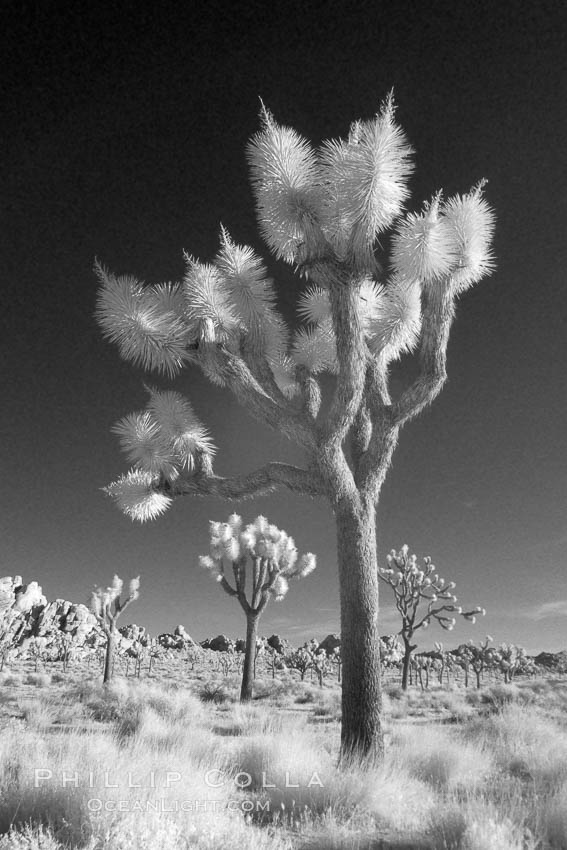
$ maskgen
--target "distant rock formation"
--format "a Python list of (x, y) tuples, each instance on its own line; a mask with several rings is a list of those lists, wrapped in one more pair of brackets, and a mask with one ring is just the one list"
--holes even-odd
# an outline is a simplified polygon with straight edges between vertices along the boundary
[(556, 673), (563, 674), (567, 673), (567, 649), (556, 653), (542, 652), (533, 658), (533, 661), (538, 665)]
[(176, 627), (174, 631), (174, 635), (181, 638), (184, 641), (185, 645), (191, 645), (196, 646), (196, 643), (187, 632), (184, 626), (180, 624)]
[(328, 656), (332, 655), (333, 651), (338, 647), (340, 648), (341, 644), (341, 637), (337, 634), (329, 634), (319, 645), (317, 651), (324, 651)]
[(183, 625), (177, 625), (173, 634), (167, 633), (160, 634), (157, 639), (159, 644), (166, 649), (175, 649), (180, 650), (189, 647), (194, 647), (198, 645), (190, 636)]
[(94, 615), (81, 603), (76, 604), (62, 599), (48, 602), (37, 582), (23, 584), (20, 576), (0, 578), (0, 631), (5, 642), (17, 647), (21, 646), (25, 640), (32, 637), (45, 639), (46, 648), (58, 641), (62, 635), (68, 635), (76, 646), (97, 645), (105, 641)]

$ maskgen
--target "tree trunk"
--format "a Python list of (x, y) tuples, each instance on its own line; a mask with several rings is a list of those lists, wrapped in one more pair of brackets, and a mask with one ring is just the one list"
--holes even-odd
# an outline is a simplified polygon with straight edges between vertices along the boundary
[(405, 649), (403, 661), (402, 674), (402, 688), (404, 691), (407, 690), (408, 684), (408, 676), (410, 672), (410, 667), (411, 657), (412, 653), (416, 647), (416, 645), (411, 645), (404, 637), (404, 645)]
[(408, 687), (408, 681), (409, 667), (411, 659), (412, 647), (407, 643), (405, 644), (404, 661), (402, 667), (402, 691), (407, 691)]
[(113, 663), (113, 659), (115, 647), (116, 636), (114, 630), (111, 630), (107, 636), (107, 642), (104, 666), (103, 684), (110, 682), (112, 677)]
[(253, 691), (254, 667), (258, 620), (258, 616), (254, 614), (247, 616), (246, 644), (243, 671), (243, 675), (240, 696), (240, 702), (246, 702), (251, 700)]
[(341, 759), (347, 760), (352, 756), (382, 758), (384, 745), (381, 723), (382, 696), (378, 614), (378, 578), (376, 544), (375, 511), (373, 504), (365, 507), (344, 501), (336, 507), (341, 616), (342, 701)]

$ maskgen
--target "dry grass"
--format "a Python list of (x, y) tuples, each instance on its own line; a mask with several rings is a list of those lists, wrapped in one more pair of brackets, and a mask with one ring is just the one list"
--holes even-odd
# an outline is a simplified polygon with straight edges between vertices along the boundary
[[(118, 679), (106, 689), (92, 678), (71, 685), (52, 675), (49, 682), (3, 674), (3, 702), (21, 719), (12, 719), (0, 736), (0, 850), (141, 850), (237, 850), (420, 850), (566, 850), (567, 838), (567, 683), (553, 680), (474, 690), (433, 688), (427, 692), (386, 688), (387, 746), (385, 762), (374, 767), (355, 764), (339, 772), (336, 766), (339, 738), (340, 693), (334, 681), (323, 686), (291, 679), (285, 692), (280, 681), (266, 678), (259, 681), (258, 698), (246, 706), (234, 703), (239, 677), (200, 673), (183, 687), (172, 677), (158, 681)], [(222, 688), (227, 697), (224, 701), (202, 700), (203, 691)], [(180, 801), (192, 801), (192, 810), (174, 810)], [(52, 772), (38, 781), (34, 769)], [(100, 800), (101, 812), (92, 811), (92, 799)]]

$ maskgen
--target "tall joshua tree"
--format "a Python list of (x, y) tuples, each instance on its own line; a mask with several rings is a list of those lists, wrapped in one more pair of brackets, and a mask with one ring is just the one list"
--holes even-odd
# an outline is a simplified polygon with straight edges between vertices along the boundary
[(108, 683), (112, 677), (112, 662), (116, 644), (117, 629), (116, 624), (119, 618), (128, 605), (139, 597), (139, 591), (140, 581), (139, 577), (132, 579), (129, 583), (128, 596), (122, 600), (123, 582), (116, 574), (111, 585), (104, 590), (99, 587), (94, 589), (91, 594), (89, 607), (101, 626), (107, 639), (104, 668), (103, 683)]
[[(316, 557), (310, 552), (298, 559), (294, 539), (259, 515), (254, 522), (243, 529), (241, 516), (232, 513), (227, 523), (210, 522), (210, 555), (200, 557), (200, 565), (209, 569), (226, 593), (230, 596), (236, 597), (246, 615), (246, 643), (240, 699), (244, 702), (252, 700), (255, 655), (259, 620), (271, 597), (279, 601), (283, 600), (289, 588), (288, 579), (305, 577), (316, 568)], [(227, 578), (225, 572), (225, 562), (229, 563), (234, 579), (234, 586)], [(247, 563), (250, 559), (252, 568), (249, 581), (249, 598), (247, 598)]]
[(419, 568), (415, 554), (409, 556), (409, 547), (405, 544), (397, 554), (394, 549), (387, 557), (388, 568), (379, 567), (379, 578), (393, 590), (396, 607), (403, 623), (400, 632), (404, 645), (404, 654), (402, 671), (402, 689), (407, 690), (409, 669), (412, 654), (417, 647), (412, 641), (417, 631), (428, 627), (432, 620), (437, 622), (443, 629), (451, 631), (456, 623), (455, 613), (474, 624), (477, 615), (485, 616), (486, 611), (479, 606), (469, 611), (463, 611), (462, 607), (456, 604), (457, 598), (453, 591), (455, 587), (455, 582), (445, 583), (444, 579), (439, 577), (430, 557), (425, 557), (423, 569)]
[[(457, 297), (491, 270), (493, 215), (483, 196), (483, 185), (445, 200), (439, 192), (417, 212), (402, 214), (412, 168), (412, 150), (396, 121), (391, 97), (372, 120), (354, 122), (346, 139), (325, 141), (317, 150), (292, 129), (278, 125), (268, 110), (261, 110), (262, 126), (246, 148), (260, 231), (274, 257), (292, 265), (308, 284), (299, 298), (298, 313), (304, 324), (291, 334), (275, 306), (276, 290), (263, 264), (252, 248), (239, 246), (222, 227), (219, 252), (212, 263), (202, 263), (186, 254), (186, 275), (180, 283), (145, 286), (130, 276), (116, 276), (96, 264), (101, 284), (96, 315), (106, 337), (118, 344), (121, 355), (133, 363), (174, 376), (185, 366), (198, 366), (213, 383), (226, 387), (252, 416), (286, 436), (305, 451), (303, 467), (272, 461), (248, 473), (225, 478), (214, 473), (212, 443), (189, 402), (177, 393), (151, 390), (147, 408), (120, 421), (115, 429), (134, 468), (106, 489), (124, 511), (140, 522), (158, 516), (178, 497), (196, 494), (238, 499), (262, 495), (283, 487), (295, 495), (322, 497), (330, 502), (336, 521), (343, 661), (342, 754), (379, 755), (382, 749), (377, 568), (375, 510), (401, 427), (417, 415), (438, 395), (446, 379), (446, 349)], [(395, 399), (390, 396), (388, 373), (391, 362), (416, 349), (420, 374)], [(320, 373), (331, 372), (337, 377), (324, 416), (319, 415), (322, 396)], [(383, 237), (392, 230), (390, 259), (380, 255)]]

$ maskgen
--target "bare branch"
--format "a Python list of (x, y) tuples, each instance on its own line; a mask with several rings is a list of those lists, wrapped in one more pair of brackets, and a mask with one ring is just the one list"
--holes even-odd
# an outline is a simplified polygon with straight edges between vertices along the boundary
[(420, 347), (419, 351), (420, 373), (416, 381), (403, 394), (393, 409), (393, 423), (400, 426), (417, 415), (434, 400), (441, 390), (447, 378), (446, 367), (446, 354), (451, 324), (454, 317), (454, 299), (450, 287), (445, 286), (437, 291), (423, 290), (423, 314)]
[(322, 399), (321, 394), (321, 390), (318, 380), (303, 366), (298, 366), (296, 370), (297, 378), (299, 384), (304, 411), (311, 420), (315, 421), (319, 411)]
[(368, 417), (370, 421), (370, 434), (365, 452), (360, 456), (356, 472), (357, 484), (369, 497), (372, 501), (376, 502), (390, 464), (391, 458), (397, 443), (399, 428), (392, 425), (391, 401), (388, 387), (387, 366), (381, 357), (370, 359), (367, 365), (365, 383), (365, 397)]
[(269, 494), (282, 486), (299, 495), (319, 496), (324, 494), (324, 484), (312, 473), (302, 468), (287, 464), (275, 462), (270, 462), (254, 471), (231, 477), (215, 476), (209, 463), (207, 471), (197, 468), (197, 475), (182, 475), (173, 483), (162, 480), (156, 490), (165, 493), (171, 497), (190, 495), (215, 496), (232, 500), (239, 500)]
[(220, 579), (219, 583), (221, 586), (229, 596), (236, 596), (237, 592), (230, 584), (227, 580), (223, 574)]
[(292, 408), (287, 400), (285, 406), (280, 399), (276, 402), (271, 395), (267, 393), (242, 358), (223, 349), (222, 365), (223, 375), (236, 399), (257, 419), (283, 434), (290, 439), (308, 450), (314, 449), (315, 437), (314, 429), (307, 418)]

